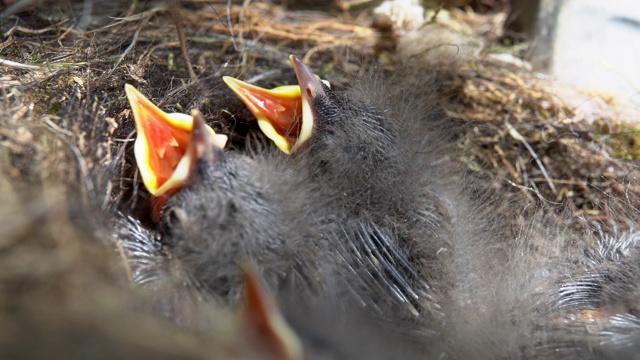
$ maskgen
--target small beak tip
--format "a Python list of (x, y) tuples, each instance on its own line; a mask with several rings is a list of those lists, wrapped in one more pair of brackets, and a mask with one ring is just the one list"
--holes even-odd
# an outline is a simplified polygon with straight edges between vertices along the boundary
[(204, 118), (204, 117), (200, 111), (196, 109), (192, 109), (191, 115), (193, 119), (193, 130), (192, 130), (194, 134), (204, 134), (206, 130), (206, 124)]
[(135, 96), (135, 89), (132, 85), (128, 84), (125, 84), (125, 92), (128, 98), (130, 99)]
[(301, 63), (302, 63), (300, 59), (296, 56), (292, 54), (289, 57), (289, 59), (292, 64)]
[(143, 103), (146, 98), (133, 86), (129, 84), (125, 84), (125, 92), (132, 108), (134, 108), (136, 104), (137, 105)]
[(224, 75), (223, 80), (228, 87), (235, 93), (241, 98), (243, 93), (242, 88), (246, 88), (247, 84), (240, 80), (229, 76), (225, 76)]
[(298, 58), (291, 54), (290, 58), (294, 71), (298, 81), (303, 98), (310, 96), (314, 96), (317, 94), (324, 94), (324, 90), (322, 86), (323, 82), (313, 71)]
[(235, 81), (236, 79), (232, 77), (228, 76), (223, 76), (222, 79), (228, 86), (232, 86), (236, 81)]
[(140, 92), (132, 85), (127, 83), (125, 85), (125, 91), (127, 94), (131, 94), (134, 95)]

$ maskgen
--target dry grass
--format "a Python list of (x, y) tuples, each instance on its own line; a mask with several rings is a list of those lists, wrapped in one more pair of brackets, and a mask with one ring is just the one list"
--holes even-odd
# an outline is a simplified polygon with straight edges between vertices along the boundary
[[(605, 224), (609, 227), (627, 227), (619, 221), (632, 214), (638, 206), (638, 186), (633, 182), (638, 177), (636, 137), (640, 129), (624, 107), (566, 89), (562, 88), (543, 76), (523, 70), (489, 62), (477, 62), (466, 68), (456, 70), (451, 80), (452, 98), (446, 109), (450, 117), (469, 122), (471, 131), (463, 137), (461, 146), (465, 149), (463, 159), (471, 168), (498, 174), (501, 189), (518, 191), (531, 200), (538, 198), (547, 203), (568, 204), (575, 217)], [(604, 107), (586, 112), (580, 108), (589, 103), (598, 103)]]

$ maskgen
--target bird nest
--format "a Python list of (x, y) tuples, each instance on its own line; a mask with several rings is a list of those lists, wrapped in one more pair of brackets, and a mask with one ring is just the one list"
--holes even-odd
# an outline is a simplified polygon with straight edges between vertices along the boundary
[(68, 2), (1, 18), (2, 32), (0, 86), (4, 99), (0, 104), (0, 137), (3, 192), (31, 193), (51, 181), (64, 182), (69, 193), (78, 194), (84, 204), (143, 214), (145, 194), (139, 190), (139, 181), (131, 155), (134, 126), (123, 89), (125, 83), (132, 83), (167, 112), (185, 112), (198, 107), (216, 130), (229, 134), (232, 144), (240, 144), (254, 125), (249, 112), (222, 86), (221, 75), (233, 75), (259, 82), (265, 87), (295, 82), (287, 58), (289, 54), (296, 54), (339, 88), (352, 76), (367, 72), (374, 66), (385, 71), (393, 71), (398, 57), (424, 56), (440, 75), (440, 104), (452, 120), (464, 125), (458, 138), (459, 152), (452, 155), (481, 177), (485, 176), (500, 195), (549, 204), (568, 204), (573, 219), (595, 220), (609, 228), (626, 227), (619, 220), (637, 207), (638, 186), (632, 182), (637, 176), (638, 126), (613, 99), (592, 98), (571, 89), (561, 88), (549, 79), (526, 68), (513, 57), (495, 56), (497, 51), (516, 53), (519, 47), (497, 47), (502, 38), (503, 15), (458, 10), (433, 12), (425, 25), (445, 32), (444, 43), (471, 39), (471, 51), (458, 47), (454, 54), (433, 50), (442, 48), (442, 44), (408, 46), (402, 30), (372, 27), (372, 10), (366, 7), (348, 12), (294, 11), (265, 2), (231, 5), (214, 1), (139, 2), (96, 2), (90, 12), (82, 2)]

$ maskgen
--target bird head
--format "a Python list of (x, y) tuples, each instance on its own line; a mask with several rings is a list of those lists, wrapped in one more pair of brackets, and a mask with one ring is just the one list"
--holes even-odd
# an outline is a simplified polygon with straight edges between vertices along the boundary
[[(401, 203), (413, 187), (402, 186), (402, 180), (407, 168), (406, 163), (409, 159), (407, 145), (398, 139), (401, 123), (395, 119), (397, 114), (384, 108), (385, 103), (380, 103), (380, 99), (386, 100), (380, 87), (373, 86), (339, 93), (334, 91), (297, 57), (291, 55), (290, 60), (298, 82), (298, 86), (290, 87), (286, 97), (273, 90), (265, 90), (229, 78), (225, 79), (259, 120), (263, 131), (284, 153), (291, 154), (296, 153), (298, 159), (306, 163), (306, 168), (333, 189), (340, 190), (330, 192), (331, 197), (339, 193), (341, 199), (347, 199), (349, 207), (364, 207), (371, 208), (373, 204), (382, 208)], [(271, 129), (297, 129), (286, 136)]]
[[(195, 110), (192, 115), (177, 113), (166, 113), (160, 109), (131, 85), (127, 84), (125, 90), (131, 106), (137, 130), (137, 136), (134, 147), (136, 161), (143, 182), (146, 188), (155, 198), (154, 207), (154, 217), (159, 220), (159, 212), (167, 198), (181, 188), (189, 177), (197, 160), (203, 156), (205, 151), (210, 151), (211, 147), (205, 144), (210, 143), (215, 147), (221, 149), (225, 146), (227, 139), (226, 135), (217, 134), (201, 120), (197, 125), (194, 121), (195, 117), (203, 118), (201, 114)], [(195, 137), (199, 141), (192, 141)]]
[(290, 85), (269, 90), (260, 88), (226, 76), (225, 81), (247, 106), (258, 120), (261, 129), (284, 153), (291, 154), (304, 147), (305, 154), (314, 158), (315, 164), (330, 164), (336, 172), (336, 176), (345, 175), (344, 171), (353, 173), (348, 175), (360, 176), (376, 167), (384, 167), (383, 163), (397, 161), (394, 157), (398, 151), (397, 124), (382, 115), (377, 108), (375, 99), (369, 98), (366, 91), (353, 91), (348, 94), (338, 94), (331, 89), (328, 82), (322, 80), (298, 58), (291, 54), (290, 59), (299, 85)]
[(297, 58), (293, 54), (290, 58), (300, 85), (287, 85), (269, 89), (261, 88), (228, 76), (222, 77), (225, 82), (245, 104), (254, 115), (262, 132), (282, 151), (287, 154), (293, 153), (310, 139), (314, 125), (314, 116), (312, 112), (312, 106), (316, 96), (324, 96), (326, 89), (330, 88), (329, 82), (321, 79), (316, 75)]

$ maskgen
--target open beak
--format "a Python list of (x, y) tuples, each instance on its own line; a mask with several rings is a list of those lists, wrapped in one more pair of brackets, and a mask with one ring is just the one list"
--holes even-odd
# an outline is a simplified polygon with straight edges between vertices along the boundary
[[(313, 115), (312, 108), (314, 96), (325, 93), (322, 87), (323, 82), (329, 87), (329, 82), (322, 81), (305, 65), (299, 59), (292, 55), (290, 58), (300, 86), (292, 85), (281, 86), (271, 89), (264, 89), (227, 76), (223, 77), (224, 81), (236, 94), (256, 117), (259, 127), (266, 136), (273, 141), (277, 147), (287, 154), (293, 153), (310, 138), (313, 130)], [(306, 95), (310, 91), (313, 95)]]
[(299, 360), (303, 359), (303, 347), (297, 335), (290, 327), (285, 320), (271, 294), (266, 288), (256, 267), (246, 263), (243, 267), (244, 273), (244, 285), (245, 285), (243, 317), (246, 325), (263, 345), (270, 351), (274, 358), (292, 360)]
[(269, 138), (284, 152), (289, 154), (299, 137), (302, 119), (301, 114), (301, 101), (300, 88), (297, 86), (283, 86), (268, 90), (247, 83), (231, 77), (226, 76), (222, 79), (236, 94), (256, 117), (259, 126), (263, 133)]
[[(125, 90), (131, 106), (136, 124), (137, 136), (134, 147), (136, 160), (144, 185), (151, 194), (156, 197), (167, 197), (182, 187), (190, 175), (190, 171), (201, 155), (197, 152), (202, 146), (196, 146), (191, 139), (196, 131), (204, 132), (211, 143), (220, 148), (225, 146), (227, 139), (225, 135), (217, 134), (200, 119), (201, 125), (194, 126), (194, 117), (186, 114), (174, 113), (168, 114), (159, 109), (131, 85), (127, 84)], [(202, 118), (200, 112), (194, 111), (194, 114)]]

